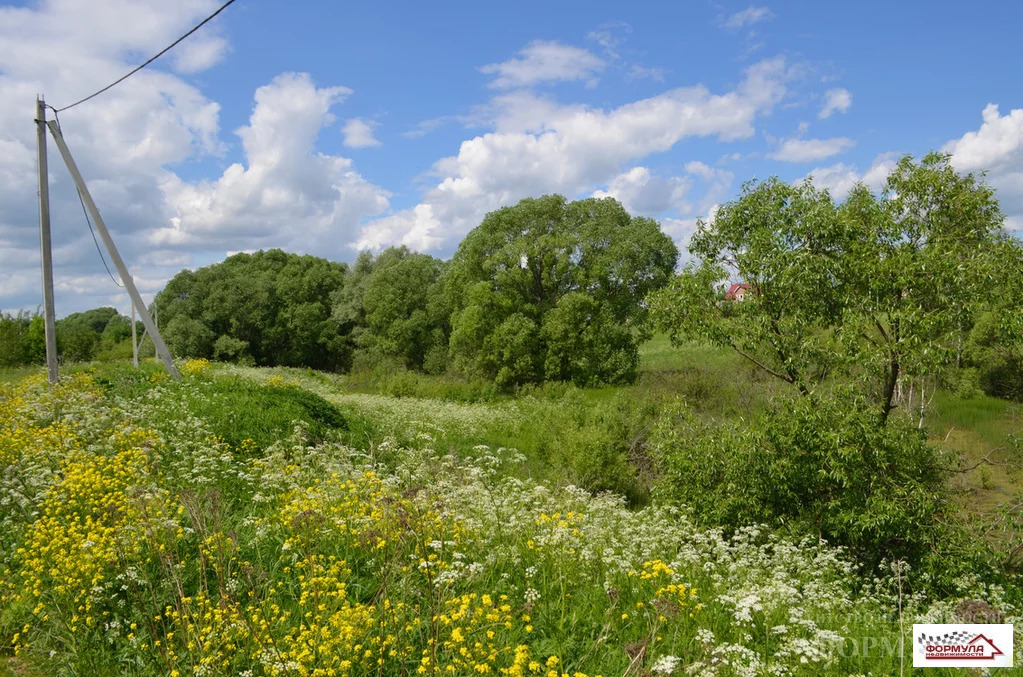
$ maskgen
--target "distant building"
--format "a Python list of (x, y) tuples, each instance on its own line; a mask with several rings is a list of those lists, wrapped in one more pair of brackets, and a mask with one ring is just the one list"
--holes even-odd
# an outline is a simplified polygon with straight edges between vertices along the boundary
[(745, 283), (732, 283), (725, 295), (725, 300), (734, 301), (742, 301), (750, 288), (750, 285)]

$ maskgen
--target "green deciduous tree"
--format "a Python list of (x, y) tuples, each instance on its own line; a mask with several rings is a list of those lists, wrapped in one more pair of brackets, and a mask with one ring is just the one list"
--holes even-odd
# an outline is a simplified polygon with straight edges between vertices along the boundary
[(857, 187), (842, 206), (841, 218), (856, 235), (845, 257), (851, 262), (843, 332), (849, 356), (877, 377), (882, 419), (886, 420), (893, 408), (898, 380), (933, 373), (954, 359), (958, 340), (993, 286), (1004, 234), (1002, 215), (992, 189), (973, 174), (959, 175), (944, 155), (930, 154), (917, 164), (905, 156), (889, 177), (879, 198), (862, 186)]
[[(806, 396), (836, 367), (848, 367), (849, 373), (866, 377), (883, 426), (895, 404), (896, 387), (900, 380), (931, 374), (950, 362), (979, 305), (985, 298), (1006, 245), (1001, 215), (992, 190), (978, 176), (955, 173), (946, 155), (930, 154), (918, 163), (907, 157), (899, 162), (879, 196), (859, 185), (840, 207), (808, 181), (794, 186), (775, 180), (747, 185), (739, 199), (722, 207), (712, 222), (701, 222), (690, 247), (697, 260), (650, 300), (656, 322), (678, 342), (701, 338), (730, 346), (769, 372), (797, 387)], [(722, 302), (717, 291), (730, 278), (752, 285), (743, 302)]]
[[(37, 334), (29, 331), (38, 316), (40, 321), (34, 326), (42, 329), (42, 317), (28, 312), (20, 311), (14, 314), (0, 313), (0, 366), (20, 366), (35, 363), (41, 360), (44, 353), (38, 353), (36, 342)], [(44, 352), (46, 344), (41, 344)]]
[[(656, 322), (677, 342), (701, 339), (730, 347), (775, 376), (796, 386), (805, 395), (834, 367), (835, 355), (829, 330), (842, 318), (848, 263), (843, 257), (850, 238), (829, 195), (808, 181), (795, 186), (773, 179), (757, 184), (747, 183), (740, 198), (721, 207), (712, 222), (700, 222), (689, 249), (697, 259), (650, 300)], [(742, 302), (724, 302), (718, 288), (735, 277), (752, 286)]]
[(183, 271), (174, 277), (157, 297), (164, 336), (173, 352), (181, 356), (251, 360), (260, 365), (307, 366), (324, 369), (336, 369), (343, 365), (337, 321), (331, 318), (331, 299), (343, 286), (347, 265), (316, 257), (290, 254), (276, 249), (249, 254), (237, 254), (220, 263), (194, 271)]
[[(446, 353), (448, 313), (445, 308), (441, 276), (445, 266), (440, 260), (425, 254), (415, 254), (403, 246), (390, 248), (374, 258), (360, 257), (347, 292), (335, 308), (336, 316), (348, 318), (358, 329), (354, 339), (358, 348), (397, 359), (410, 369), (424, 369), (428, 358), (438, 349)], [(434, 354), (431, 371), (443, 370), (445, 360)]]
[(502, 387), (557, 378), (583, 384), (630, 381), (634, 377), (637, 360), (637, 341), (647, 334), (644, 297), (667, 281), (677, 260), (677, 248), (652, 219), (630, 216), (615, 199), (590, 199), (570, 202), (555, 194), (491, 212), (463, 241), (451, 262), (445, 285), (452, 310), (450, 348), (456, 367), (467, 374), (493, 379)]

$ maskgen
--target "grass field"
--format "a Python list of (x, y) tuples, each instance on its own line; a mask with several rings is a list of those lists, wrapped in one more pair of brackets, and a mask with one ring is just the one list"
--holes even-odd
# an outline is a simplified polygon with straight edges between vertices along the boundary
[[(899, 623), (951, 619), (960, 599), (986, 599), (1013, 618), (1017, 611), (998, 588), (964, 579), (953, 598), (901, 593), (898, 569), (863, 577), (839, 550), (814, 541), (790, 542), (752, 526), (731, 536), (695, 523), (684, 509), (652, 502), (643, 439), (665, 398), (683, 397), (706, 419), (729, 420), (761, 410), (778, 390), (734, 354), (701, 345), (679, 352), (660, 336), (642, 347), (641, 379), (632, 387), (589, 389), (551, 386), (505, 395), (452, 379), (404, 375), (394, 380), (326, 374), (304, 369), (263, 369), (193, 362), (183, 365), (184, 382), (171, 382), (157, 365), (76, 365), (57, 390), (46, 389), (42, 369), (0, 373), (0, 502), (0, 675), (317, 675), (494, 674), (572, 677), (599, 675), (892, 675), (911, 662), (909, 642), (900, 658)], [(961, 450), (970, 466), (1017, 429), (1018, 409), (1005, 401), (937, 395), (927, 422), (933, 438)], [(971, 511), (983, 514), (1019, 486), (1019, 476), (1002, 464), (962, 474), (960, 487)], [(1008, 446), (989, 458), (999, 464), (1017, 458)]]

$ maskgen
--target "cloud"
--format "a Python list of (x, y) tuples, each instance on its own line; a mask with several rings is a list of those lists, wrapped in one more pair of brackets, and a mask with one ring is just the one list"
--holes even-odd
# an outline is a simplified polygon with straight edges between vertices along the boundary
[(987, 172), (987, 181), (995, 188), (1009, 228), (1023, 232), (1023, 109), (1014, 109), (1003, 116), (996, 104), (987, 104), (982, 113), (982, 123), (978, 130), (968, 132), (958, 139), (951, 140), (943, 147), (943, 151), (951, 154), (951, 161), (957, 170), (965, 172)]
[(632, 64), (629, 68), (626, 74), (626, 79), (630, 81), (644, 79), (650, 79), (659, 82), (665, 81), (665, 69), (654, 67), (647, 67), (637, 64)]
[(228, 50), (228, 41), (219, 35), (206, 35), (200, 38), (194, 37), (182, 43), (172, 52), (173, 56), (174, 69), (180, 73), (187, 74), (197, 73), (208, 69), (220, 61)]
[(617, 48), (624, 42), (624, 36), (631, 34), (632, 28), (630, 24), (620, 21), (611, 21), (603, 24), (596, 29), (587, 33), (587, 39), (595, 42), (602, 47), (607, 57), (613, 61), (617, 61), (621, 58)]
[(654, 176), (647, 167), (637, 166), (612, 178), (609, 182), (606, 190), (600, 189), (593, 192), (592, 196), (597, 198), (612, 197), (621, 202), (630, 213), (646, 216), (656, 216), (674, 208), (684, 212), (690, 209), (683, 199), (691, 184), (685, 177), (673, 177), (663, 178)]
[(703, 195), (697, 207), (699, 212), (710, 213), (715, 210), (715, 204), (724, 200), (734, 181), (734, 175), (731, 171), (711, 167), (700, 161), (690, 161), (684, 167), (690, 176), (698, 178), (703, 187)]
[(768, 19), (773, 18), (774, 14), (767, 7), (750, 5), (747, 9), (735, 13), (727, 17), (721, 24), (726, 28), (732, 30), (739, 30), (748, 26), (751, 26)]
[(432, 170), (441, 178), (415, 208), (368, 223), (353, 243), (354, 248), (377, 248), (390, 244), (404, 244), (417, 249), (447, 250), (490, 211), (531, 195), (558, 192), (571, 196), (590, 193), (597, 187), (609, 185), (628, 163), (653, 153), (667, 151), (684, 138), (715, 137), (723, 142), (752, 137), (757, 116), (770, 110), (785, 95), (789, 71), (783, 58), (764, 60), (746, 69), (743, 78), (734, 90), (716, 95), (701, 85), (674, 89), (606, 111), (581, 105), (562, 105), (526, 91), (496, 97), (489, 109), (493, 131), (462, 142), (457, 154), (437, 161)]
[(352, 92), (344, 87), (317, 88), (308, 74), (286, 73), (256, 91), (256, 104), (248, 125), (237, 131), (244, 149), (247, 166), (235, 162), (215, 181), (185, 182), (171, 175), (163, 185), (168, 210), (172, 213), (168, 225), (149, 232), (148, 239), (154, 246), (236, 249), (241, 242), (252, 248), (278, 246), (300, 251), (315, 251), (321, 255), (333, 254), (330, 243), (350, 239), (363, 215), (377, 215), (388, 207), (388, 193), (364, 180), (354, 169), (350, 159), (315, 152), (315, 142), (320, 130), (334, 120), (329, 109)]
[(411, 139), (420, 138), (431, 133), (442, 126), (453, 123), (463, 121), (462, 116), (452, 115), (447, 115), (420, 121), (411, 129), (401, 133), (403, 137)]
[[(128, 72), (143, 57), (155, 53), (216, 8), (216, 0), (185, 0), (173, 3), (112, 1), (101, 3), (65, 0), (0, 8), (0, 101), (0, 182), (0, 249), (22, 255), (0, 265), (0, 306), (34, 308), (40, 303), (34, 127), (30, 124), (36, 93), (46, 93), (49, 104), (65, 105), (95, 91)], [(217, 33), (215, 21), (172, 53), (113, 89), (61, 116), (64, 135), (132, 272), (142, 280), (137, 263), (146, 249), (140, 233), (166, 219), (161, 186), (170, 174), (164, 167), (224, 151), (219, 138), (219, 105), (173, 73), (198, 72), (215, 64), (227, 50), (227, 41)], [(120, 293), (108, 279), (89, 236), (68, 172), (50, 144), (51, 204), (57, 315), (97, 305)], [(171, 273), (167, 268), (150, 268), (148, 279), (164, 279)], [(141, 284), (143, 294), (156, 291)]]
[(785, 162), (811, 162), (827, 158), (845, 151), (856, 144), (853, 140), (843, 137), (837, 137), (826, 139), (801, 139), (791, 138), (783, 140), (778, 149), (768, 155), (769, 158)]
[(593, 80), (596, 74), (604, 68), (604, 61), (585, 49), (561, 44), (555, 41), (543, 41), (537, 40), (529, 44), (518, 53), (518, 57), (504, 62), (486, 65), (479, 69), (482, 73), (496, 76), (489, 84), (490, 88), (503, 89), (532, 86), (543, 82), (564, 81)]
[(344, 137), (344, 146), (357, 149), (372, 147), (379, 147), (382, 143), (374, 137), (373, 130), (377, 123), (370, 121), (368, 122), (359, 118), (352, 118), (347, 121), (341, 130)]
[(1000, 113), (998, 105), (989, 103), (982, 112), (982, 126), (976, 131), (968, 132), (961, 137), (946, 144), (943, 150), (952, 154), (955, 166), (962, 171), (996, 171), (1017, 168), (1023, 159), (1023, 109), (1015, 109), (1003, 117)]
[(856, 184), (862, 183), (872, 190), (876, 192), (881, 190), (888, 176), (895, 167), (898, 157), (898, 153), (883, 153), (875, 158), (867, 170), (861, 173), (852, 165), (840, 163), (827, 167), (820, 167), (812, 169), (807, 176), (819, 188), (827, 189), (835, 199), (841, 200), (845, 198)]
[(818, 115), (818, 119), (826, 119), (836, 112), (844, 113), (848, 111), (852, 104), (852, 95), (848, 90), (840, 88), (834, 88), (825, 92), (825, 101)]

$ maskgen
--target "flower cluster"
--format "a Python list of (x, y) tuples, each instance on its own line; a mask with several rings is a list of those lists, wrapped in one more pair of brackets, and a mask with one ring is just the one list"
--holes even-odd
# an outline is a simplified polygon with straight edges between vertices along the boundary
[(191, 377), (199, 376), (208, 372), (210, 368), (211, 364), (208, 359), (202, 358), (198, 359), (192, 359), (188, 360), (181, 366), (180, 370), (183, 375)]

